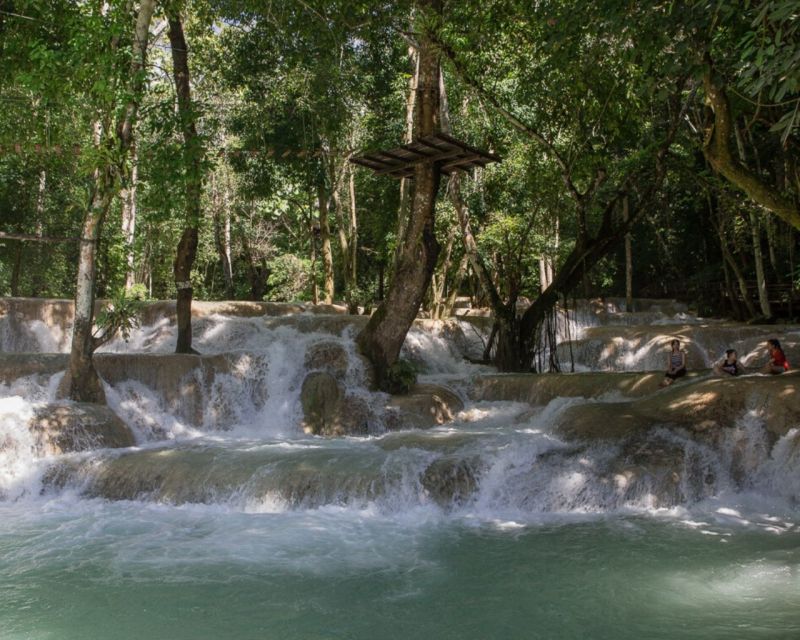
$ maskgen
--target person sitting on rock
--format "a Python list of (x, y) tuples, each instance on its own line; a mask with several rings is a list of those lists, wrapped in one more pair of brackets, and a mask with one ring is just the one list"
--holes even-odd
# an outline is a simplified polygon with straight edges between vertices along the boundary
[(714, 374), (721, 376), (734, 376), (742, 375), (745, 371), (744, 367), (738, 362), (736, 349), (729, 349), (725, 351), (726, 357), (714, 366)]
[(661, 386), (669, 386), (677, 379), (686, 375), (686, 354), (680, 349), (680, 340), (674, 339), (670, 342), (671, 350), (667, 360), (668, 368)]
[(769, 339), (767, 342), (767, 347), (770, 358), (769, 362), (762, 368), (762, 373), (772, 374), (774, 375), (783, 373), (789, 369), (789, 364), (781, 347), (779, 340), (775, 339)]

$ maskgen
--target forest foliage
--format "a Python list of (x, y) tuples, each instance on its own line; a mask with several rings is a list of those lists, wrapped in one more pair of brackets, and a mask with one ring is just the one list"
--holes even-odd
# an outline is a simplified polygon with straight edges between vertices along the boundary
[[(68, 0), (1, 0), (0, 11), (0, 232), (28, 237), (0, 241), (0, 295), (73, 297), (83, 216), (99, 166), (114, 166), (118, 189), (104, 222), (97, 255), (96, 295), (111, 298), (133, 285), (141, 298), (176, 298), (173, 263), (186, 220), (187, 181), (198, 176), (202, 185), (197, 251), (190, 276), (195, 298), (221, 299), (341, 301), (354, 309), (372, 309), (390, 286), (410, 185), (349, 164), (350, 157), (365, 150), (389, 149), (407, 141), (409, 92), (414, 90), (414, 34), (429, 17), (414, 1), (362, 2), (351, 0), (171, 0), (156, 3), (131, 152), (97, 139), (96, 123), (106, 117), (110, 131), (128, 102), (131, 35), (138, 2), (99, 3)], [(486, 0), (481, 3), (445, 1), (435, 37), (441, 52), (450, 130), (463, 141), (501, 155), (504, 162), (465, 174), (456, 186), (443, 179), (436, 211), (436, 233), (442, 249), (425, 308), (434, 315), (450, 312), (457, 297), (470, 297), (475, 305), (491, 304), (468, 255), (456, 207), (460, 201), (495, 291), (505, 303), (536, 299), (578, 244), (602, 231), (605, 212), (616, 224), (626, 206), (636, 222), (629, 231), (635, 296), (688, 298), (702, 312), (747, 317), (796, 315), (800, 108), (800, 0), (653, 0), (645, 2), (563, 1)], [(178, 108), (167, 15), (180, 15), (186, 35), (198, 156), (185, 152), (185, 116)], [(618, 242), (585, 270), (570, 296), (625, 295), (625, 248)], [(660, 178), (651, 159), (675, 121)]]

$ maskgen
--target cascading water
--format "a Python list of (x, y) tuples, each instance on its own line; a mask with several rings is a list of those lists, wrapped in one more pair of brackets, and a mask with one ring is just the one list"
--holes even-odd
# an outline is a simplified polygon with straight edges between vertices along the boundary
[[(59, 374), (22, 377), (0, 388), (0, 620), (7, 638), (149, 637), (236, 638), (377, 637), (532, 637), (658, 638), (789, 637), (800, 632), (800, 618), (792, 603), (800, 596), (797, 501), (800, 497), (800, 436), (795, 428), (778, 437), (765, 431), (765, 414), (757, 408), (739, 415), (726, 429), (698, 433), (666, 424), (616, 440), (584, 441), (564, 438), (558, 427), (573, 408), (596, 402), (619, 403), (620, 395), (557, 397), (538, 406), (504, 400), (469, 399), (473, 378), (489, 371), (466, 362), (463, 356), (480, 357), (482, 336), (466, 323), (419, 321), (407, 338), (403, 354), (420, 368), (423, 382), (450, 385), (466, 404), (452, 423), (425, 430), (387, 431), (382, 418), (389, 397), (367, 391), (367, 370), (355, 351), (353, 337), (364, 320), (335, 315), (235, 316), (211, 312), (195, 322), (195, 346), (204, 356), (173, 356), (174, 326), (160, 318), (134, 333), (129, 342), (115, 341), (97, 357), (111, 407), (134, 431), (138, 446), (45, 456), (28, 427), (37, 409), (53, 401)], [(302, 433), (300, 391), (306, 374), (324, 367), (369, 408), (369, 436), (320, 439)], [(737, 329), (743, 341), (762, 338)]]

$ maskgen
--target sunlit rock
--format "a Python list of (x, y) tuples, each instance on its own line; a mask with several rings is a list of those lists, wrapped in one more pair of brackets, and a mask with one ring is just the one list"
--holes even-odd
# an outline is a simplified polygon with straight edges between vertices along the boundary
[(7, 385), (20, 378), (31, 376), (35, 376), (40, 384), (54, 374), (65, 371), (68, 365), (68, 355), (55, 353), (1, 353), (0, 358), (0, 382)]
[(463, 402), (454, 392), (444, 386), (429, 384), (416, 384), (408, 394), (391, 396), (386, 406), (388, 411), (385, 419), (387, 428), (391, 430), (404, 429), (424, 429), (444, 424), (452, 421), (457, 413), (463, 409)]
[(474, 493), (478, 484), (474, 467), (478, 460), (467, 460), (454, 456), (438, 458), (427, 467), (423, 473), (421, 480), (423, 486), (432, 500), (441, 506), (446, 507), (464, 504)]
[(106, 406), (86, 403), (64, 403), (62, 404), (49, 404), (37, 407), (29, 423), (29, 428), (34, 435), (38, 454), (43, 455), (56, 455), (72, 452), (86, 451), (101, 448), (116, 448), (133, 446), (135, 442), (132, 432), (123, 421)]
[(778, 376), (752, 376), (736, 378), (713, 378), (690, 382), (682, 382), (644, 398), (621, 402), (583, 404), (569, 408), (558, 417), (558, 432), (570, 438), (617, 439), (664, 425), (683, 427), (697, 433), (734, 426), (738, 418), (748, 412), (759, 417), (766, 429), (775, 436), (782, 436), (800, 423), (800, 374), (791, 373)]
[(107, 353), (94, 355), (95, 364), (103, 380), (114, 387), (133, 381), (141, 384), (157, 393), (163, 403), (165, 410), (193, 425), (199, 426), (207, 424), (223, 429), (234, 420), (237, 407), (231, 405), (232, 399), (225, 393), (233, 386), (243, 393), (255, 408), (263, 406), (268, 392), (264, 378), (266, 374), (267, 364), (263, 355), (236, 352), (215, 355), (157, 354), (150, 353), (128, 354)]
[(346, 350), (340, 343), (327, 341), (312, 345), (307, 349), (305, 360), (305, 368), (309, 371), (324, 371), (335, 376), (343, 377), (347, 373), (348, 365), (348, 355)]
[(302, 428), (308, 434), (328, 436), (365, 435), (368, 431), (372, 418), (370, 409), (362, 399), (347, 395), (335, 376), (323, 371), (316, 371), (307, 375), (303, 383), (300, 396), (303, 414)]
[[(573, 374), (489, 374), (478, 376), (472, 381), (470, 392), (472, 399), (480, 401), (506, 401), (525, 402), (535, 405), (544, 405), (558, 397), (574, 397), (595, 398), (608, 394), (618, 394), (625, 397), (641, 397), (657, 391), (664, 374), (656, 373), (602, 373), (588, 372)], [(693, 372), (690, 377), (699, 375)]]
[(665, 370), (671, 339), (679, 339), (687, 357), (688, 370), (701, 370), (709, 368), (723, 357), (727, 349), (736, 349), (741, 362), (748, 367), (759, 367), (767, 361), (766, 340), (775, 336), (781, 340), (790, 362), (796, 361), (800, 355), (800, 335), (795, 331), (787, 333), (773, 326), (744, 325), (717, 321), (676, 325), (655, 323), (638, 326), (590, 326), (584, 329), (579, 337), (570, 343), (563, 343), (557, 348), (561, 363), (569, 363), (573, 358), (577, 368), (610, 371), (650, 371)]

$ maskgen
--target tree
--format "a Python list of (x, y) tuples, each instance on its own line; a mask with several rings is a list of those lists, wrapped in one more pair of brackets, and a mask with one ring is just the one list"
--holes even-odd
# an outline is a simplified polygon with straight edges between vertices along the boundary
[[(385, 384), (392, 368), (396, 363), (407, 333), (417, 315), (431, 280), (440, 248), (434, 232), (436, 199), (440, 181), (440, 169), (435, 162), (427, 161), (415, 164), (411, 209), (396, 265), (393, 281), (388, 293), (357, 338), (359, 349), (373, 364), (378, 385)], [(427, 0), (419, 5), (429, 23), (424, 23), (418, 34), (419, 80), (414, 126), (416, 138), (432, 135), (440, 130), (439, 96), (440, 56), (432, 38), (430, 23), (436, 24), (441, 7), (437, 0)]]
[[(796, 59), (800, 51), (800, 32), (796, 18), (800, 5), (797, 0), (764, 0), (743, 3), (723, 0), (716, 4), (704, 34), (705, 55), (704, 60), (703, 86), (711, 117), (706, 119), (702, 145), (705, 156), (713, 168), (755, 202), (795, 228), (800, 230), (800, 211), (797, 198), (796, 132), (800, 126), (800, 74)], [(773, 145), (781, 151), (774, 159), (787, 164), (788, 172), (782, 167), (776, 175), (793, 174), (794, 180), (777, 180), (763, 169), (749, 167), (746, 160), (732, 150), (738, 120), (743, 120), (746, 130), (762, 129), (766, 138), (772, 138)], [(740, 96), (734, 109), (729, 94), (729, 89)]]
[(201, 202), (205, 165), (203, 160), (204, 146), (195, 124), (197, 116), (191, 97), (191, 86), (187, 45), (180, 16), (173, 6), (168, 11), (169, 35), (179, 116), (184, 143), (183, 156), (185, 175), (185, 226), (178, 245), (174, 265), (174, 275), (177, 294), (177, 336), (176, 353), (196, 353), (192, 347), (191, 305), (193, 292), (191, 274), (197, 252), (199, 227), (202, 215)]
[[(129, 72), (119, 80), (123, 89), (124, 103), (119, 105), (113, 95), (103, 95), (105, 103), (94, 126), (95, 142), (99, 160), (93, 172), (91, 187), (82, 225), (75, 298), (75, 312), (69, 367), (59, 389), (59, 396), (86, 402), (105, 402), (105, 397), (101, 382), (92, 362), (93, 351), (101, 344), (93, 334), (97, 250), (103, 223), (114, 198), (119, 194), (120, 184), (119, 178), (131, 147), (139, 102), (144, 84), (146, 58), (150, 24), (155, 8), (155, 0), (141, 0), (136, 16), (135, 27), (126, 35), (132, 39)], [(115, 56), (121, 44), (119, 35), (112, 35), (107, 44), (110, 53)], [(115, 128), (111, 127), (116, 111), (121, 105)], [(103, 79), (112, 84), (118, 79), (113, 75)], [(112, 67), (114, 73), (120, 73), (119, 67)]]

